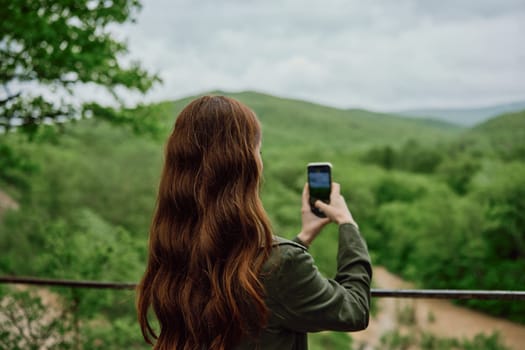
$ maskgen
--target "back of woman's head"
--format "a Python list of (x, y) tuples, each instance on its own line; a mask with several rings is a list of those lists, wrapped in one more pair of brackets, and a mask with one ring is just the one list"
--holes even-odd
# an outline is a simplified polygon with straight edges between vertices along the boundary
[[(205, 96), (192, 101), (179, 115), (166, 146), (165, 161), (160, 183), (156, 208), (150, 230), (149, 256), (146, 270), (138, 289), (137, 307), (139, 320), (144, 337), (149, 342), (155, 342), (155, 349), (229, 349), (242, 337), (253, 335), (264, 326), (268, 312), (264, 303), (264, 289), (259, 278), (262, 265), (267, 258), (271, 247), (271, 230), (259, 197), (262, 164), (257, 153), (261, 137), (260, 125), (253, 112), (238, 101), (222, 96)], [(154, 311), (161, 327), (157, 338), (146, 316), (150, 306)]]

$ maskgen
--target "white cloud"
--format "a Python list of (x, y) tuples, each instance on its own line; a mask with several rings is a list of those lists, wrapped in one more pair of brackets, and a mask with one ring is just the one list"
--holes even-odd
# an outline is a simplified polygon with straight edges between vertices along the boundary
[(485, 105), (525, 98), (525, 17), (524, 1), (451, 1), (345, 1), (296, 0), (278, 1), (145, 1), (137, 25), (120, 28), (117, 35), (128, 37), (132, 56), (140, 59), (148, 68), (161, 74), (166, 84), (153, 90), (148, 97), (154, 100), (171, 99), (212, 89), (234, 90), (253, 89), (286, 96), (302, 98), (342, 107), (358, 106), (375, 109), (391, 109), (438, 106), (449, 107)]

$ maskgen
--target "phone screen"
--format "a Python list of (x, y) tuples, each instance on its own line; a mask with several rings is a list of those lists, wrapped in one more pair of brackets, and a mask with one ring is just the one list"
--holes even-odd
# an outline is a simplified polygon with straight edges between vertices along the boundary
[(331, 191), (331, 163), (309, 163), (307, 170), (309, 189), (309, 201), (312, 212), (318, 216), (325, 217), (325, 215), (318, 209), (314, 206), (315, 200), (321, 200), (329, 204), (330, 195)]
[(319, 199), (329, 199), (330, 196), (331, 182), (329, 169), (315, 168), (308, 172), (309, 182), (310, 196)]

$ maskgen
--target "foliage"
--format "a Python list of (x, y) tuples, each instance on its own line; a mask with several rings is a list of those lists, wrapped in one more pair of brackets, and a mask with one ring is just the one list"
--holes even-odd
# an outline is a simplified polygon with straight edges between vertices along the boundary
[(380, 349), (391, 350), (406, 350), (414, 348), (425, 350), (509, 350), (506, 346), (502, 344), (501, 338), (497, 332), (490, 335), (486, 335), (482, 333), (478, 334), (471, 339), (442, 338), (426, 332), (415, 332), (408, 334), (404, 334), (398, 330), (394, 330), (385, 334), (381, 338), (381, 345)]
[(73, 323), (71, 313), (65, 308), (55, 305), (44, 304), (41, 296), (32, 291), (10, 291), (9, 295), (0, 300), (0, 347), (3, 349), (22, 350), (55, 349), (72, 349), (73, 342), (71, 335), (73, 331)]
[(413, 305), (402, 305), (399, 310), (398, 309), (396, 315), (397, 319), (397, 323), (400, 325), (411, 326), (415, 325), (417, 321), (416, 316), (416, 311)]
[[(71, 222), (61, 219), (40, 226), (36, 233), (41, 239), (42, 252), (32, 259), (29, 254), (23, 257), (31, 261), (29, 274), (78, 280), (137, 281), (142, 266), (138, 243), (124, 229), (110, 225), (88, 209), (83, 209), (72, 216)], [(58, 288), (52, 291), (53, 295), (60, 295), (59, 303), (52, 308), (63, 306), (64, 312), (44, 329), (37, 328), (32, 338), (35, 342), (45, 341), (53, 332), (68, 335), (65, 339), (74, 339), (74, 344), (83, 344), (84, 349), (106, 349), (110, 340), (113, 345), (122, 344), (122, 348), (142, 343), (139, 330), (134, 318), (133, 295), (122, 291)], [(48, 319), (48, 315), (33, 310), (35, 306), (39, 306), (38, 299), (32, 300), (21, 299), (18, 295), (10, 292), (4, 296), (4, 300), (14, 300), (18, 303), (24, 303), (20, 308), (28, 311), (35, 322), (42, 323)], [(13, 323), (22, 329), (26, 323), (13, 319)], [(24, 261), (15, 261), (11, 265), (23, 265)], [(59, 327), (68, 327), (67, 332)]]
[(350, 336), (346, 333), (324, 332), (319, 333), (314, 333), (308, 334), (308, 345), (309, 349), (316, 350), (335, 350), (347, 348), (352, 348), (352, 340)]
[[(79, 85), (92, 84), (106, 88), (114, 97), (119, 98), (117, 87), (145, 92), (159, 79), (145, 71), (136, 61), (126, 66), (119, 62), (119, 58), (125, 54), (127, 49), (125, 44), (114, 39), (109, 30), (110, 25), (126, 23), (133, 20), (135, 14), (140, 8), (139, 0), (89, 1), (43, 1), (17, 0), (0, 3), (0, 81), (6, 92), (6, 97), (0, 101), (0, 125), (7, 132), (16, 124), (21, 124), (17, 127), (30, 135), (34, 134), (39, 126), (50, 121), (58, 122), (77, 117), (80, 111), (76, 104), (63, 99), (58, 103), (44, 94), (31, 94), (26, 86), (28, 82), (41, 84), (56, 92), (73, 94), (73, 89)], [(89, 103), (82, 108), (84, 113), (100, 112), (101, 106), (95, 103)]]
[(442, 153), (436, 145), (423, 145), (418, 141), (414, 139), (409, 139), (397, 149), (390, 145), (380, 146), (375, 146), (368, 150), (361, 158), (365, 162), (379, 165), (385, 169), (397, 169), (411, 172), (427, 174), (433, 173), (442, 161), (443, 157)]
[(525, 138), (525, 111), (503, 114), (496, 118), (491, 119), (477, 126), (471, 130), (468, 136), (474, 138), (478, 142), (485, 142), (493, 151), (496, 157), (505, 161), (525, 161), (525, 145), (523, 141)]
[(28, 184), (25, 180), (25, 175), (29, 174), (35, 171), (36, 165), (28, 157), (18, 153), (0, 140), (0, 168), (2, 171), (0, 174), (0, 179), (14, 186), (21, 188), (28, 188)]
[(393, 331), (385, 334), (381, 336), (381, 349), (390, 350), (408, 350), (415, 341), (413, 336), (411, 335), (402, 334), (398, 331)]
[[(0, 348), (5, 349), (21, 350), (32, 349), (36, 350), (49, 349), (97, 349), (120, 348), (149, 349), (143, 341), (136, 320), (133, 316), (133, 308), (125, 307), (125, 314), (120, 314), (113, 309), (110, 313), (102, 313), (89, 318), (79, 312), (77, 301), (85, 302), (85, 298), (79, 297), (73, 289), (60, 296), (51, 290), (34, 287), (28, 290), (18, 291), (13, 289), (0, 293), (1, 298), (0, 319)], [(121, 307), (125, 304), (133, 304), (133, 293), (121, 291), (112, 293), (116, 299), (112, 302), (117, 302)], [(94, 291), (93, 295), (101, 295), (100, 291)], [(100, 310), (95, 305), (94, 310)]]
[(480, 170), (481, 166), (479, 160), (467, 155), (462, 154), (461, 156), (447, 158), (438, 166), (437, 172), (450, 187), (453, 190), (458, 194), (463, 195), (467, 193), (472, 177)]

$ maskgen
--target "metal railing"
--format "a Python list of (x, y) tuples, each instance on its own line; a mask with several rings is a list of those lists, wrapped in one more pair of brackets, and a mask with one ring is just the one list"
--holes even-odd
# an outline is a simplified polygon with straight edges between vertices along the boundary
[[(467, 299), (490, 300), (520, 300), (525, 301), (525, 291), (480, 290), (462, 290), (440, 289), (372, 289), (371, 292), (372, 297), (389, 298), (420, 298), (443, 299)], [(128, 290), (132, 290), (136, 288), (136, 283), (105, 282), (97, 281), (83, 281), (73, 280), (51, 279), (28, 277), (16, 277), (4, 276), (0, 278), (0, 284), (18, 284), (77, 288), (105, 289)]]

